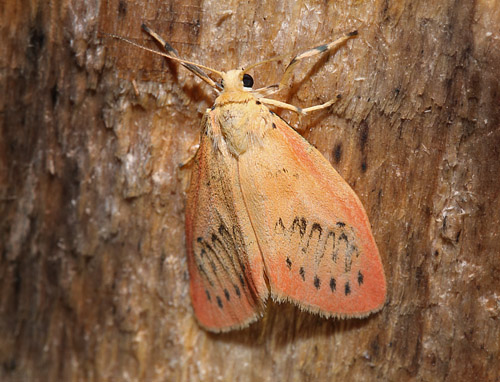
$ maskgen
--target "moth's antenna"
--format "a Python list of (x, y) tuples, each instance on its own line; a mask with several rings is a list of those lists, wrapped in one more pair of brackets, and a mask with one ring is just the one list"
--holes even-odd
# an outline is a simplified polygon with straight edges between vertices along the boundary
[[(217, 74), (221, 75), (221, 73), (213, 69), (197, 64), (185, 63), (181, 64), (194, 74), (213, 87), (220, 91), (223, 90), (222, 86), (218, 83), (214, 81), (204, 72), (200, 68), (202, 67)], [(149, 28), (144, 22), (141, 26), (142, 29), (156, 40), (168, 53), (177, 58), (180, 59), (180, 57), (176, 49), (174, 48), (160, 36), (155, 32)]]
[(161, 43), (168, 52), (174, 54), (168, 54), (152, 49), (146, 47), (126, 38), (113, 34), (106, 34), (111, 37), (128, 43), (136, 47), (141, 49), (167, 58), (180, 63), (194, 74), (214, 88), (217, 91), (222, 90), (221, 85), (212, 80), (212, 79), (201, 70), (202, 69), (212, 72), (222, 77), (223, 73), (212, 68), (186, 60), (178, 57), (176, 50), (167, 43), (162, 40), (157, 34), (151, 31), (148, 27), (144, 25), (145, 32), (147, 32), (159, 42)]
[(247, 73), (247, 72), (255, 67), (271, 62), (283, 59), (284, 57), (284, 55), (279, 55), (266, 60), (255, 63), (245, 68), (244, 67), (243, 73)]

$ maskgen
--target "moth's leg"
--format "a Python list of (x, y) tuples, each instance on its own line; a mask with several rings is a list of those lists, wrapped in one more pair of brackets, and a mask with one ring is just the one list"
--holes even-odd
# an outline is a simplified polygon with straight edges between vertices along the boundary
[(193, 144), (188, 150), (188, 151), (190, 154), (190, 156), (186, 160), (182, 162), (178, 165), (180, 169), (184, 169), (192, 164), (193, 161), (196, 156), (197, 153), (200, 145), (198, 142), (197, 144)]
[(337, 97), (323, 104), (310, 107), (302, 109), (302, 108), (286, 103), (272, 99), (260, 98), (259, 100), (263, 103), (269, 105), (278, 107), (295, 112), (300, 115), (304, 115), (308, 113), (326, 108), (334, 104), (337, 100), (341, 98), (340, 93)]
[(337, 97), (325, 103), (318, 105), (302, 109), (302, 114), (304, 114), (319, 110), (326, 108), (332, 105), (336, 102), (341, 98), (341, 95), (339, 94), (338, 93)]
[(303, 114), (303, 109), (299, 107), (283, 102), (277, 100), (264, 98), (259, 98), (260, 99), (258, 100), (264, 104), (279, 107), (288, 110), (290, 110), (298, 114)]
[(295, 56), (290, 62), (286, 68), (281, 80), (278, 84), (274, 84), (261, 89), (256, 90), (255, 93), (262, 94), (263, 96), (275, 93), (283, 89), (290, 78), (293, 70), (298, 63), (302, 60), (306, 58), (312, 57), (319, 54), (331, 51), (337, 48), (351, 38), (358, 35), (358, 31), (352, 31), (334, 41), (327, 44), (321, 45), (306, 51), (302, 53)]
[(136, 80), (134, 78), (132, 81), (132, 87), (133, 87), (136, 98), (139, 98), (140, 94), (139, 90), (137, 86)]

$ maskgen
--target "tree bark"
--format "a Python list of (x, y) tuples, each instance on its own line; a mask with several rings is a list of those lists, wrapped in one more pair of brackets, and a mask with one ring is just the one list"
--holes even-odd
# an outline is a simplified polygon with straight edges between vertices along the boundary
[[(500, 178), (500, 5), (499, 1), (380, 2), (271, 1), (267, 2), (135, 1), (117, 0), (87, 1), (6, 0), (1, 6), (0, 83), (0, 214), (0, 380), (5, 381), (213, 381), (217, 380), (262, 381), (382, 380), (387, 381), (500, 381)], [(388, 299), (383, 311), (362, 320), (332, 320), (303, 312), (292, 305), (269, 303), (263, 319), (244, 330), (212, 335), (197, 327), (190, 304), (183, 226), (187, 171), (177, 167), (193, 153), (203, 112), (215, 99), (210, 89), (181, 67), (106, 35), (110, 32), (155, 48), (139, 26), (145, 21), (176, 48), (183, 57), (224, 71), (286, 53), (285, 59), (255, 71), (257, 86), (276, 82), (292, 55), (356, 29), (360, 34), (335, 53), (299, 64), (290, 87), (281, 93), (281, 100), (303, 107), (323, 103), (341, 93), (342, 98), (331, 108), (300, 119), (288, 112), (280, 113), (326, 156), (359, 196), (368, 212), (388, 280)]]

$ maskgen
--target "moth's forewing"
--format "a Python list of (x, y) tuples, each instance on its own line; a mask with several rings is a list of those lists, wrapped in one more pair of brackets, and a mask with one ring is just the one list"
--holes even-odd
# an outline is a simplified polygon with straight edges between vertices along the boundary
[[(186, 238), (192, 305), (198, 321), (204, 327), (213, 331), (222, 331), (244, 327), (259, 317), (263, 308), (263, 302), (269, 293), (263, 278), (263, 263), (241, 194), (236, 159), (228, 153), (223, 140), (216, 149), (213, 143), (217, 129), (212, 129), (211, 125), (204, 125), (204, 132), (210, 131), (210, 135), (202, 133), (200, 145), (193, 162), (190, 184), (187, 194), (186, 217)], [(215, 124), (210, 114), (205, 120), (205, 124)]]
[(386, 283), (380, 256), (374, 240), (366, 213), (358, 197), (351, 188), (318, 151), (277, 116), (273, 116), (273, 128), (267, 132), (262, 145), (256, 145), (239, 158), (239, 179), (245, 200), (253, 202), (247, 204), (247, 211), (256, 235), (263, 258), (272, 296), (279, 301), (290, 300), (307, 310), (328, 316), (347, 317), (361, 317), (378, 310), (384, 305), (386, 293)]

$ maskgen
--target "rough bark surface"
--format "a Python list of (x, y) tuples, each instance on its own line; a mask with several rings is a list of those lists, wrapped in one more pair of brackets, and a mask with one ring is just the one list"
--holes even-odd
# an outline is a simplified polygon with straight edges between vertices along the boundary
[[(306, 1), (240, 2), (236, 1), (6, 0), (0, 7), (0, 360), (0, 381), (324, 381), (415, 381), (500, 381), (500, 255), (500, 3), (496, 1), (402, 1), (398, 2)], [(103, 34), (114, 33), (153, 47), (139, 27), (144, 20), (189, 59), (224, 70), (285, 53), (292, 54), (333, 39), (342, 32), (358, 29), (361, 34), (334, 55), (302, 64), (281, 99), (300, 106), (319, 104), (341, 93), (343, 97), (334, 107), (300, 120), (284, 112), (283, 117), (304, 128), (304, 136), (324, 154), (358, 194), (368, 212), (385, 267), (389, 293), (384, 310), (364, 320), (330, 321), (304, 312), (291, 305), (270, 303), (264, 319), (245, 330), (220, 335), (208, 334), (197, 326), (190, 307), (183, 228), (186, 174), (177, 167), (192, 154), (202, 114), (214, 99), (211, 91), (182, 68)], [(272, 63), (254, 76), (260, 84), (276, 82), (283, 67)]]

